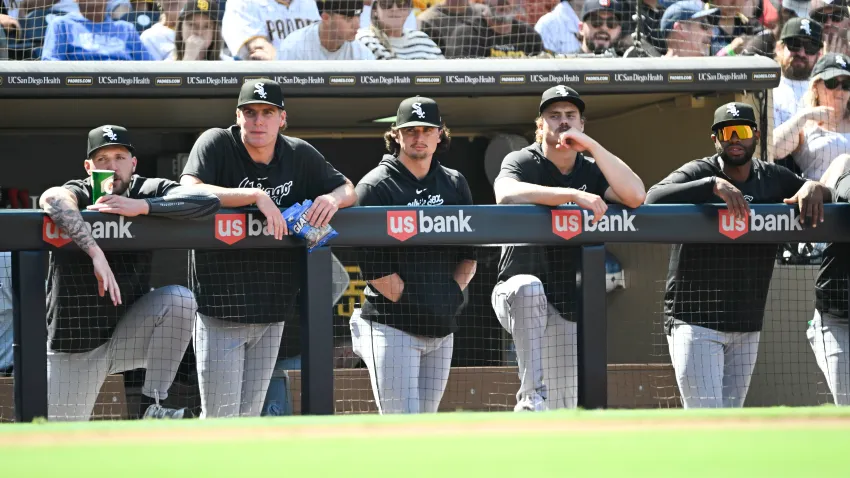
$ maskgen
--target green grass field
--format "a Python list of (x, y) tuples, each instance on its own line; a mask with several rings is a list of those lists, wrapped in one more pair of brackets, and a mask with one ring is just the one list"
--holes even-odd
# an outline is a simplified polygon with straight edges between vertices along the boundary
[(641, 476), (710, 477), (850, 476), (850, 461), (845, 454), (850, 448), (850, 410), (831, 407), (693, 411), (675, 410), (626, 411), (570, 411), (535, 414), (491, 413), (449, 413), (426, 416), (347, 416), (166, 422), (140, 421), (0, 425), (0, 477), (184, 477), (188, 478), (273, 476), (278, 477), (447, 477), (524, 477), (561, 476), (624, 477)]

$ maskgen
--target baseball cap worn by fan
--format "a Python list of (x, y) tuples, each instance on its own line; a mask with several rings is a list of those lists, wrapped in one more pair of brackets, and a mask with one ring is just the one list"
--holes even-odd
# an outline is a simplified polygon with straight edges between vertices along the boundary
[(218, 0), (192, 0), (185, 4), (179, 15), (179, 19), (182, 19), (190, 15), (197, 14), (204, 14), (209, 16), (212, 20), (220, 22), (222, 19), (223, 11), (220, 7)]
[(829, 53), (822, 56), (816, 63), (810, 76), (810, 80), (827, 80), (842, 76), (850, 76), (850, 59), (847, 55), (836, 53)]
[(688, 0), (686, 1), (680, 1), (667, 8), (662, 16), (660, 23), (660, 30), (665, 38), (673, 29), (676, 22), (687, 21), (698, 21), (705, 18), (709, 23), (713, 23), (719, 11), (719, 8), (710, 8), (698, 0)]
[(623, 11), (616, 0), (585, 0), (582, 10), (582, 20), (585, 20), (589, 14), (599, 11), (609, 11), (615, 14), (618, 18), (622, 18)]
[(317, 0), (316, 3), (320, 12), (332, 14), (333, 13), (339, 14), (348, 17), (359, 17), (362, 11), (363, 5), (363, 0)]
[(819, 44), (822, 40), (823, 28), (821, 24), (809, 19), (796, 17), (786, 22), (781, 31), (780, 41), (795, 37), (804, 38), (808, 38)]
[(556, 102), (565, 101), (573, 104), (578, 108), (580, 113), (583, 114), (585, 109), (585, 104), (578, 93), (572, 88), (562, 85), (558, 85), (548, 89), (543, 93), (539, 107), (539, 113), (542, 114), (545, 109), (551, 104)]
[(123, 146), (127, 148), (131, 154), (134, 154), (134, 148), (130, 140), (129, 134), (126, 128), (115, 125), (104, 125), (91, 130), (88, 135), (87, 152), (89, 159), (93, 153), (99, 149), (108, 146)]
[(757, 128), (758, 124), (756, 120), (755, 112), (752, 106), (745, 103), (733, 102), (721, 106), (717, 108), (714, 114), (714, 122), (711, 128), (712, 131), (717, 131), (717, 129), (726, 126), (741, 124), (745, 124)]
[(808, 13), (810, 18), (812, 15), (817, 13), (828, 8), (845, 8), (850, 6), (850, 1), (846, 0), (810, 0)]
[(398, 109), (394, 129), (413, 127), (418, 126), (442, 128), (442, 121), (437, 103), (433, 99), (417, 96), (406, 99), (401, 102)]
[(247, 81), (242, 85), (238, 100), (237, 108), (250, 104), (268, 104), (284, 110), (284, 101), (281, 87), (278, 82), (268, 79), (257, 79)]

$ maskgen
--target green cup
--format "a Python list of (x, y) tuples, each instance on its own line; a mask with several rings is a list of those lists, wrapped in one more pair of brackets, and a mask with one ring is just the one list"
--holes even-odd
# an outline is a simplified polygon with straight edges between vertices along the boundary
[(91, 173), (93, 189), (93, 196), (92, 200), (94, 204), (101, 197), (105, 195), (112, 194), (113, 188), (114, 171), (106, 170), (93, 170)]

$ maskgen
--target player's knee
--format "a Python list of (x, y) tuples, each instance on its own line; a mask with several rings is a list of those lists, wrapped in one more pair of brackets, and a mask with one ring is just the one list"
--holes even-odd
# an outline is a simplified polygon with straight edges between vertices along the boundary
[(176, 285), (173, 285), (165, 287), (165, 295), (171, 299), (170, 301), (166, 301), (166, 303), (171, 305), (175, 312), (182, 316), (190, 319), (194, 318), (198, 308), (197, 302), (195, 297), (191, 290), (183, 286)]

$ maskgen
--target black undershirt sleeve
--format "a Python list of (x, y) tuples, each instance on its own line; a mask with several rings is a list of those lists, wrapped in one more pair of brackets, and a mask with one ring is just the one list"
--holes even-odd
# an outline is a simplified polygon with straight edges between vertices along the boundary
[(662, 181), (651, 187), (647, 193), (645, 204), (701, 204), (720, 200), (713, 194), (716, 177), (712, 175), (706, 177), (707, 171), (700, 171), (695, 164), (689, 163), (672, 173)]
[(220, 201), (214, 194), (197, 188), (182, 186), (175, 186), (167, 189), (164, 196), (144, 199), (149, 205), (148, 215), (176, 219), (199, 219), (207, 217), (217, 212), (220, 207)]

